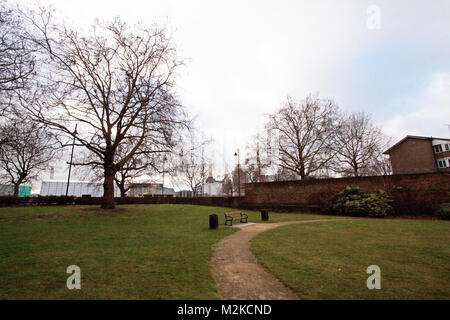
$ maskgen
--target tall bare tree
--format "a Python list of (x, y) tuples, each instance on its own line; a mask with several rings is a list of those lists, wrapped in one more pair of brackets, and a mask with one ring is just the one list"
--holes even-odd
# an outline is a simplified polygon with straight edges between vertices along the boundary
[(333, 141), (338, 112), (338, 107), (330, 99), (321, 99), (317, 97), (309, 96), (301, 101), (297, 101), (292, 98), (288, 97), (280, 109), (273, 114), (269, 116), (270, 120), (266, 127), (272, 131), (274, 148), (277, 152), (274, 156), (277, 161), (279, 166), (296, 174), (302, 179), (313, 174), (325, 169), (329, 164), (335, 153), (330, 147)]
[(0, 145), (0, 178), (7, 183), (11, 183), (14, 187), (14, 191), (13, 195), (17, 198), (20, 185), (31, 182), (33, 179), (37, 178), (41, 171), (45, 170), (50, 162), (58, 155), (58, 148), (56, 148), (56, 142), (53, 136), (47, 132), (47, 130), (35, 122), (20, 118), (15, 118), (0, 126), (0, 138), (2, 142)]
[(336, 154), (332, 170), (345, 176), (359, 176), (377, 174), (387, 170), (383, 163), (383, 152), (389, 143), (387, 138), (383, 133), (380, 128), (374, 125), (371, 120), (369, 115), (359, 112), (360, 113), (344, 114), (342, 115), (338, 124), (335, 137), (336, 141), (331, 145)]
[[(77, 146), (81, 146), (88, 150), (91, 156), (84, 160), (78, 161), (76, 165), (100, 167), (103, 172), (104, 201), (102, 207), (106, 209), (114, 208), (114, 177), (132, 158), (159, 149), (167, 152), (171, 150), (173, 133), (181, 127), (190, 125), (175, 94), (175, 80), (176, 72), (183, 62), (178, 59), (176, 50), (165, 29), (156, 26), (146, 27), (141, 24), (131, 27), (117, 18), (108, 23), (96, 22), (88, 34), (81, 34), (74, 29), (54, 19), (48, 10), (42, 9), (37, 13), (25, 14), (29, 32), (28, 36), (39, 49), (40, 57), (45, 63), (39, 71), (39, 89), (28, 95), (21, 95), (22, 105), (33, 118), (61, 135), (75, 138)], [(119, 157), (118, 150), (125, 146), (127, 151)], [(78, 132), (73, 131), (74, 123), (78, 123)], [(147, 145), (155, 146), (149, 150), (143, 147)]]
[(0, 2), (0, 114), (12, 105), (13, 97), (12, 93), (16, 90), (25, 88), (29, 78), (34, 72), (36, 63), (35, 59), (33, 46), (25, 38), (23, 32), (23, 22), (16, 11), (6, 6), (5, 2), (2, 0)]

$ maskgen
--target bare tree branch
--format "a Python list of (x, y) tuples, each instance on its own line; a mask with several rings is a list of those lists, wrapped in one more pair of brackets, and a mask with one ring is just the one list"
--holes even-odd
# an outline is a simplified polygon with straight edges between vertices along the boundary
[(58, 156), (58, 149), (54, 137), (40, 125), (28, 119), (20, 118), (15, 118), (0, 126), (0, 177), (7, 183), (11, 183), (14, 187), (14, 196), (18, 196), (19, 186), (22, 184), (27, 183), (38, 177), (41, 171), (46, 169), (48, 164)]

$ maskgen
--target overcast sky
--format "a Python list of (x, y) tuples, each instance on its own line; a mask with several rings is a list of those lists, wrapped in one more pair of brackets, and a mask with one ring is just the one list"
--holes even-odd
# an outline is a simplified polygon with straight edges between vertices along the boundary
[[(167, 24), (179, 49), (180, 57), (189, 59), (179, 81), (181, 99), (191, 113), (197, 115), (197, 123), (204, 133), (215, 140), (210, 151), (214, 159), (214, 171), (216, 176), (223, 174), (225, 161), (232, 167), (237, 162), (233, 155), (237, 147), (243, 149), (250, 137), (263, 127), (267, 114), (275, 111), (287, 95), (300, 99), (311, 93), (317, 93), (324, 98), (332, 98), (343, 110), (368, 112), (382, 129), (396, 140), (408, 135), (449, 137), (450, 109), (450, 0), (419, 1), (405, 0), (367, 1), (363, 0), (253, 1), (195, 1), (79, 0), (75, 1), (41, 0), (41, 4), (51, 4), (76, 25), (87, 26), (96, 18), (108, 19), (117, 16), (131, 23), (140, 21), (149, 24), (156, 22)], [(56, 177), (65, 178), (68, 170), (58, 170)], [(25, 5), (32, 2), (23, 0), (18, 2)], [(48, 179), (49, 173), (42, 177)]]

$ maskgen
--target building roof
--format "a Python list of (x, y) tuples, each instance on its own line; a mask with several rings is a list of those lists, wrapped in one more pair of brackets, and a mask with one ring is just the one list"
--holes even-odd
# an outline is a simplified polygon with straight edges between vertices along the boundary
[(162, 183), (145, 182), (137, 182), (135, 183), (130, 183), (129, 186), (132, 187), (150, 187), (148, 186), (155, 187), (161, 187), (162, 185)]
[(205, 183), (219, 183), (221, 182), (216, 180), (211, 176), (210, 176), (206, 179)]
[(450, 141), (450, 139), (446, 138), (442, 138), (430, 137), (418, 136), (408, 135), (402, 139), (388, 149), (382, 154), (388, 154), (394, 149), (407, 140), (410, 139), (428, 140), (430, 141), (435, 139), (437, 140), (441, 140)]
[[(71, 178), (70, 183), (71, 184), (94, 184), (103, 185), (103, 182), (87, 181), (85, 181), (73, 180)], [(46, 183), (67, 183), (67, 180), (42, 180), (41, 183), (45, 182)]]

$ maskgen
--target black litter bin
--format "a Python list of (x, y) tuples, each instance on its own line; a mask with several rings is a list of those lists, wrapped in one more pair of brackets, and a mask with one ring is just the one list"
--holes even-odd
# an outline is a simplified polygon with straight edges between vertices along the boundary
[(269, 214), (267, 209), (263, 209), (262, 211), (261, 209), (261, 220), (264, 221), (268, 221), (269, 219)]
[(218, 229), (218, 215), (216, 214), (210, 214), (209, 217), (209, 228), (212, 229)]

